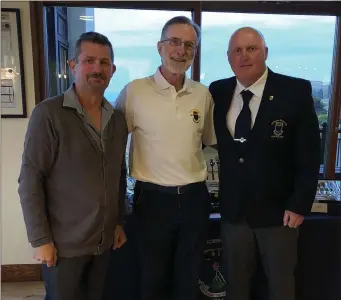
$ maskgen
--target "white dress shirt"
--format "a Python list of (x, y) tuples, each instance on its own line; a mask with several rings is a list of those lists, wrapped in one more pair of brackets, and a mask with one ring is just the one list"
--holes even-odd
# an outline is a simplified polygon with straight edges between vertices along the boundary
[(233, 138), (234, 137), (236, 121), (243, 107), (243, 100), (241, 94), (242, 90), (250, 90), (254, 94), (250, 101), (249, 105), (251, 112), (251, 129), (254, 125), (255, 121), (261, 101), (263, 94), (264, 89), (268, 74), (268, 70), (267, 67), (264, 73), (254, 84), (247, 88), (245, 87), (237, 80), (237, 82), (230, 108), (227, 114), (227, 126)]

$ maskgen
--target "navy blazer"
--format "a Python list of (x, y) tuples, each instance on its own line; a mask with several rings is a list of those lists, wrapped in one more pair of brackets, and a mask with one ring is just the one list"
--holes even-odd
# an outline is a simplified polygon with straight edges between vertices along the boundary
[(313, 102), (311, 85), (309, 81), (274, 73), (270, 68), (255, 123), (245, 143), (235, 142), (227, 127), (226, 118), (233, 97), (236, 84), (236, 77), (215, 81), (210, 84), (209, 89), (215, 102), (214, 115), (214, 123), (217, 139), (218, 152), (221, 165), (219, 177), (220, 183), (220, 211), (223, 219), (233, 223), (245, 217), (250, 227), (257, 227), (282, 226), (284, 211), (289, 210), (299, 214), (306, 215), (310, 210), (315, 197), (320, 165), (320, 137), (318, 121)]

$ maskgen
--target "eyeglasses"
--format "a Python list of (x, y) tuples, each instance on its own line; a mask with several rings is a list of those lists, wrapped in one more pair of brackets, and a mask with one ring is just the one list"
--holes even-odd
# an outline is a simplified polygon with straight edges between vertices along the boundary
[(163, 42), (167, 42), (173, 47), (181, 47), (183, 43), (185, 47), (185, 49), (193, 51), (194, 50), (199, 46), (195, 43), (190, 41), (182, 41), (181, 39), (177, 38), (170, 38), (161, 41), (163, 44)]

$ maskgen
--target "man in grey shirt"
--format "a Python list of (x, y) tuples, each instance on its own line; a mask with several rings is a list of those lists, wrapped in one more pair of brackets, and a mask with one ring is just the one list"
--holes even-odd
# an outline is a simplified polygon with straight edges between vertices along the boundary
[(35, 249), (35, 259), (47, 265), (46, 271), (52, 299), (65, 300), (101, 300), (110, 248), (119, 248), (127, 241), (122, 226), (125, 206), (124, 202), (126, 185), (125, 152), (127, 137), (127, 127), (123, 113), (114, 110), (110, 104), (104, 97), (104, 93), (115, 70), (113, 48), (107, 37), (95, 32), (87, 32), (80, 36), (76, 44), (74, 58), (70, 62), (70, 67), (75, 78), (74, 83), (65, 93), (42, 101), (33, 110), (26, 134), (19, 183), (19, 193), (29, 242)]

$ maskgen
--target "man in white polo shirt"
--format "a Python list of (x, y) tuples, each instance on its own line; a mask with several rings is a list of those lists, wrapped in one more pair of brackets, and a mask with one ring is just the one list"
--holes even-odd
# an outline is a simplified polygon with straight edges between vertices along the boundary
[(197, 282), (202, 259), (209, 216), (209, 194), (205, 184), (207, 173), (202, 147), (216, 144), (213, 122), (213, 103), (211, 95), (205, 86), (186, 77), (185, 71), (192, 65), (200, 39), (200, 28), (187, 17), (179, 16), (169, 20), (162, 29), (161, 39), (157, 45), (162, 63), (154, 75), (133, 81), (122, 90), (117, 101), (117, 108), (122, 110), (125, 114), (129, 132), (131, 132), (130, 163), (130, 175), (137, 180), (134, 197), (134, 211), (138, 223), (139, 257), (141, 265), (141, 300), (183, 300), (193, 300), (198, 298)]

